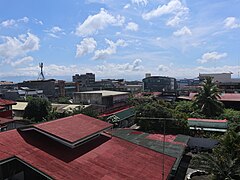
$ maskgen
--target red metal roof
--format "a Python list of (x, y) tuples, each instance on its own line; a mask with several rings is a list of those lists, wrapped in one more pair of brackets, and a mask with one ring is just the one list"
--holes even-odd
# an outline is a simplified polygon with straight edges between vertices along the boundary
[(145, 138), (149, 139), (161, 141), (164, 142), (162, 141), (168, 142), (174, 144), (179, 144), (185, 146), (186, 146), (186, 144), (182, 142), (174, 141), (176, 139), (177, 135), (165, 135), (165, 140), (164, 138), (164, 134), (150, 134)]
[(0, 106), (10, 105), (14, 105), (18, 103), (15, 102), (10, 100), (2, 99), (0, 97)]
[(208, 122), (213, 122), (224, 123), (228, 122), (226, 119), (222, 120), (208, 119), (194, 118), (188, 118), (189, 121), (195, 121)]
[(122, 108), (111, 112), (102, 114), (98, 116), (99, 118), (108, 116), (113, 115), (120, 112), (124, 111), (133, 107), (134, 106), (129, 106)]
[(87, 116), (82, 114), (77, 114), (79, 115), (76, 115), (48, 122), (35, 125), (33, 126), (47, 133), (67, 141), (72, 143), (77, 141), (83, 138), (85, 138), (99, 132), (112, 126), (112, 124)]
[(0, 125), (8, 123), (15, 121), (16, 120), (6, 118), (0, 117)]
[[(67, 147), (35, 131), (31, 131), (23, 132), (15, 130), (3, 132), (0, 135), (0, 160), (3, 160), (11, 155), (17, 157), (46, 174), (55, 179), (116, 179), (162, 179), (163, 154), (157, 152), (130, 142), (114, 137), (110, 138), (102, 135), (95, 139), (87, 142), (85, 144), (73, 149)], [(170, 156), (164, 155), (165, 162), (164, 165), (164, 169), (165, 179), (166, 179), (176, 159)]]
[[(240, 93), (224, 93), (219, 96), (222, 97), (218, 100), (223, 101), (240, 101)], [(198, 93), (190, 93), (189, 96), (180, 96), (178, 97), (179, 99), (192, 100), (194, 99), (194, 96)]]

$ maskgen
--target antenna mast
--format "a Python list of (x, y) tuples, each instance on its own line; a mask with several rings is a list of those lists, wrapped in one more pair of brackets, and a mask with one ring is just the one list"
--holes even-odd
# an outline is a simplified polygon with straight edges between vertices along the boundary
[(41, 63), (43, 62), (39, 63), (40, 71), (39, 75), (38, 80), (45, 80), (45, 78), (43, 72), (43, 63)]

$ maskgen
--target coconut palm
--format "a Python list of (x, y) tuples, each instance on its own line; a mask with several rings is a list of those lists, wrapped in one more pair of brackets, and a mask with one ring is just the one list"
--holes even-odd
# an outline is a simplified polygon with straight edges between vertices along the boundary
[(240, 140), (240, 135), (237, 133), (233, 131), (228, 131), (223, 137), (221, 140), (219, 146), (214, 149), (212, 154), (206, 153), (201, 154), (194, 158), (192, 164), (193, 167), (196, 168), (203, 170), (209, 173), (216, 179), (240, 179), (240, 148), (239, 144)]
[(211, 77), (207, 77), (203, 82), (203, 85), (198, 94), (195, 95), (194, 105), (195, 105), (200, 108), (201, 113), (208, 117), (213, 117), (220, 114), (223, 110), (223, 103), (218, 100), (222, 97), (220, 97), (220, 92), (217, 86), (212, 82), (212, 78)]

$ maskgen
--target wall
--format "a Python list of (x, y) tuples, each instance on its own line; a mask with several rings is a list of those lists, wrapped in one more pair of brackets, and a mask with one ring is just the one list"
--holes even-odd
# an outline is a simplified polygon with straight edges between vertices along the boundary
[(74, 93), (73, 96), (73, 101), (74, 103), (93, 104), (102, 104), (102, 94), (100, 93), (83, 93), (77, 92), (79, 93)]

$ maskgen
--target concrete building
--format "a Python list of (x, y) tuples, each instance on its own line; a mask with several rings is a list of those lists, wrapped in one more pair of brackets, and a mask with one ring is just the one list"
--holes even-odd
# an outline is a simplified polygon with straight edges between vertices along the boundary
[(80, 83), (78, 82), (68, 82), (61, 80), (57, 80), (59, 81), (55, 81), (55, 92), (57, 97), (73, 97), (73, 93), (75, 92), (79, 92), (80, 90)]
[(10, 100), (2, 99), (0, 97), (0, 117), (7, 118), (12, 118), (12, 105), (14, 105), (17, 103), (15, 102)]
[(143, 84), (144, 90), (146, 92), (175, 92), (177, 89), (177, 84), (176, 79), (171, 77), (157, 76), (151, 76), (143, 79), (144, 86)]
[(48, 80), (37, 80), (23, 81), (22, 83), (18, 83), (18, 88), (20, 89), (22, 87), (27, 87), (31, 89), (43, 90), (43, 94), (47, 97), (50, 98), (54, 98), (56, 97), (55, 88), (55, 81), (54, 79), (50, 79)]
[(79, 82), (80, 84), (80, 86), (84, 87), (90, 85), (88, 84), (93, 84), (95, 81), (95, 74), (91, 73), (88, 73), (84, 74), (80, 74), (82, 75), (76, 74), (73, 76), (72, 77), (72, 81), (75, 82)]
[(199, 79), (201, 83), (206, 77), (212, 77), (214, 82), (215, 82), (222, 92), (229, 93), (240, 93), (240, 78), (237, 78), (235, 79), (231, 77), (232, 73), (231, 72), (227, 73), (221, 73), (203, 74), (199, 74)]
[(78, 92), (74, 93), (73, 100), (74, 103), (87, 104), (91, 104), (102, 105), (107, 108), (116, 108), (125, 105), (127, 100), (129, 96), (129, 94), (128, 92), (124, 92), (112, 91), (103, 90), (101, 91), (94, 91)]

